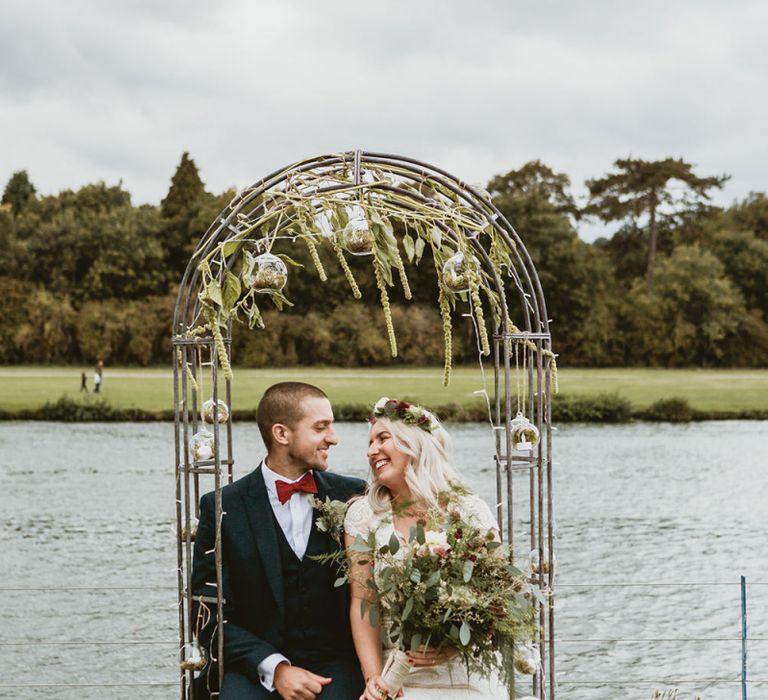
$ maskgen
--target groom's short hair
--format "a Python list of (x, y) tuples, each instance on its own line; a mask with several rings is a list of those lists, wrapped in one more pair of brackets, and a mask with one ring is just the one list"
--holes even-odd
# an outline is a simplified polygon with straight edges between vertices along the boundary
[(259, 403), (256, 412), (256, 419), (263, 441), (268, 451), (272, 446), (272, 427), (276, 424), (281, 424), (292, 427), (303, 418), (302, 402), (307, 397), (328, 398), (326, 394), (316, 386), (301, 382), (282, 382), (273, 385), (266, 390)]

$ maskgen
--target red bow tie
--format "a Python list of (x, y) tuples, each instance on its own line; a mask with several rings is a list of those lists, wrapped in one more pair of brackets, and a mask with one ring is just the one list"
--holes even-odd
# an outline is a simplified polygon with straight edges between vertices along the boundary
[(281, 504), (285, 504), (291, 497), (294, 493), (301, 492), (316, 494), (318, 491), (312, 472), (306, 472), (302, 478), (295, 482), (290, 483), (276, 479), (276, 485), (278, 498)]

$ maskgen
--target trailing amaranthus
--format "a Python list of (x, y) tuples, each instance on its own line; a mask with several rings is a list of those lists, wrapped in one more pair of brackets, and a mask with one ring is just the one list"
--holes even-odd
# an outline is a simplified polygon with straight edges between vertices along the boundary
[(233, 377), (233, 374), (231, 366), (221, 330), (217, 323), (212, 323), (212, 335), (216, 345), (218, 360), (223, 372), (225, 379), (231, 381)]
[(442, 323), (444, 346), (444, 366), (443, 385), (447, 387), (450, 381), (452, 365), (452, 335), (451, 308), (449, 300), (443, 286), (442, 280), (442, 258), (440, 253), (439, 244), (433, 237), (431, 244), (432, 252), (432, 256), (436, 271), (438, 286), (438, 299)]
[(488, 356), (490, 353), (490, 346), (479, 289), (479, 274), (475, 269), (468, 272), (468, 279), (470, 286), (470, 294), (477, 327), (481, 350), (484, 355)]
[(345, 258), (341, 247), (335, 237), (332, 240), (332, 245), (335, 253), (339, 261), (340, 265), (349, 284), (355, 299), (360, 299), (362, 295), (351, 270)]
[(442, 321), (444, 345), (444, 366), (443, 385), (447, 387), (450, 381), (452, 362), (452, 335), (451, 314), (450, 305), (446, 295), (441, 286), (439, 289), (439, 304)]
[(374, 262), (373, 266), (377, 286), (380, 292), (381, 303), (384, 314), (386, 327), (390, 345), (390, 349), (392, 357), (397, 357), (397, 345), (391, 313), (391, 309), (385, 281), (381, 269), (380, 264), (374, 255)]
[(302, 237), (309, 251), (311, 258), (319, 276), (320, 280), (324, 282), (327, 281), (327, 275), (318, 253), (316, 245), (312, 239), (307, 237)]
[(205, 314), (216, 348), (218, 361), (226, 380), (231, 381), (233, 377), (233, 374), (221, 329), (213, 311), (207, 308)]

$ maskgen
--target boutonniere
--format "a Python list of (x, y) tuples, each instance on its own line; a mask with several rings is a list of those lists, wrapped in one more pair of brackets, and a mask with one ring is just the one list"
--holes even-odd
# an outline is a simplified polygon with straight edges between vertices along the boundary
[(317, 530), (327, 534), (340, 545), (342, 545), (342, 536), (345, 516), (348, 506), (347, 502), (331, 499), (329, 496), (322, 500), (312, 496), (310, 501), (312, 506), (317, 512), (315, 523)]

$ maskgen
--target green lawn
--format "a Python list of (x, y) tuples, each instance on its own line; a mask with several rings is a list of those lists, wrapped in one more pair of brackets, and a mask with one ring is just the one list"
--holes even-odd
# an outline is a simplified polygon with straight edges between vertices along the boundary
[[(685, 397), (695, 409), (733, 411), (755, 409), (768, 410), (768, 369), (750, 370), (584, 369), (567, 369), (560, 369), (560, 389), (562, 394), (581, 395), (615, 392), (629, 399), (636, 408), (643, 408), (659, 398)], [(323, 388), (334, 401), (341, 403), (371, 403), (382, 395), (412, 398), (429, 405), (478, 401), (475, 392), (484, 388), (478, 368), (458, 368), (454, 370), (450, 387), (442, 387), (442, 368), (319, 369), (305, 368), (273, 370), (236, 368), (233, 386), (233, 405), (239, 409), (254, 408), (264, 388), (275, 382), (291, 379), (307, 381)], [(78, 398), (81, 369), (58, 367), (0, 367), (0, 409), (15, 411), (24, 408), (34, 408), (65, 395)], [(153, 410), (172, 409), (172, 377), (170, 369), (132, 369), (106, 367), (102, 394), (114, 407), (133, 407)], [(493, 374), (492, 367), (487, 372), (487, 390), (492, 394)], [(92, 371), (87, 369), (88, 385), (92, 388)]]

